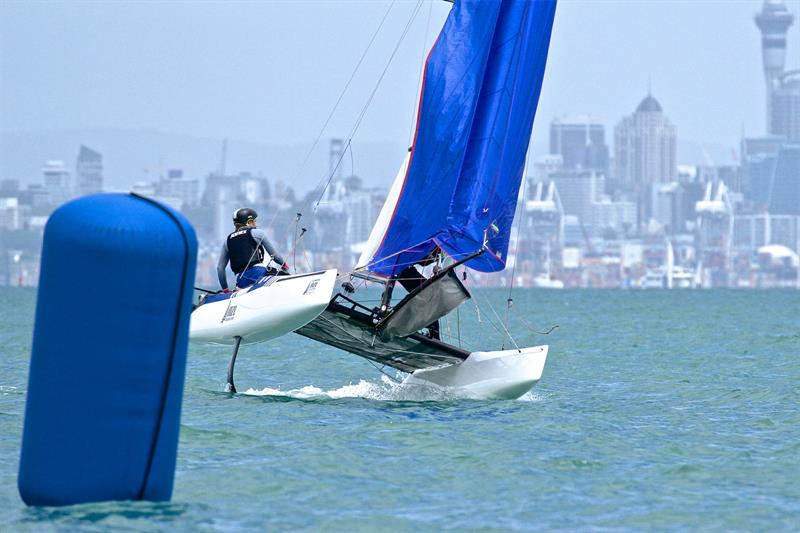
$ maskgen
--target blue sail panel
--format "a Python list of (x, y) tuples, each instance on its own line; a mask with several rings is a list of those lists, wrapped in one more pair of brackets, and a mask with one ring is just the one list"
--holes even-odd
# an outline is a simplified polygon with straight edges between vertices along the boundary
[(535, 113), (542, 84), (555, 10), (556, 1), (505, 0), (502, 5), (484, 78), (481, 94), (476, 110), (465, 158), (449, 211), (446, 226), (437, 236), (437, 241), (448, 254), (455, 257), (462, 257), (478, 250), (486, 243), (487, 253), (470, 260), (467, 265), (476, 270), (490, 272), (505, 269), (505, 259)]
[(446, 224), (450, 202), (457, 185), (479, 96), (497, 18), (501, 6), (500, 2), (484, 2), (476, 0), (466, 0), (455, 4), (426, 62), (417, 125), (410, 164), (398, 203), (386, 233), (369, 266), (369, 270), (380, 274), (391, 275), (428, 255), (435, 246), (432, 239)]
[(369, 269), (379, 274), (393, 275), (407, 266), (423, 259), (438, 245), (457, 260), (483, 248), (485, 235), (489, 252), (468, 262), (470, 267), (483, 271), (502, 270), (533, 119), (541, 86), (555, 7), (555, 0), (520, 0), (486, 1), (464, 0), (455, 4), (427, 61), (416, 133), (409, 167), (399, 200), (383, 241), (375, 253)]

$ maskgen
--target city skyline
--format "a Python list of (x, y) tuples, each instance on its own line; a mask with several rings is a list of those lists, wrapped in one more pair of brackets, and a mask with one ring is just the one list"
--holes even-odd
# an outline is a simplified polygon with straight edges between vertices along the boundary
[[(261, 160), (231, 150), (231, 167), (292, 179), (376, 25), (387, 11), (389, 3), (341, 4), (333, 30), (318, 30), (320, 17), (333, 16), (325, 3), (270, 4), (266, 6), (238, 5), (228, 10), (215, 2), (193, 9), (166, 2), (145, 10), (138, 4), (123, 4), (115, 9), (91, 4), (55, 4), (52, 9), (8, 1), (2, 5), (2, 49), (15, 51), (3, 55), (0, 106), (4, 117), (0, 129), (5, 134), (0, 163), (13, 158), (17, 147), (8, 140), (9, 131), (110, 127), (121, 129), (171, 131), (216, 143), (206, 164), (183, 160), (178, 149), (176, 155), (152, 153), (146, 167), (181, 167), (201, 176), (214, 169), (222, 139), (276, 146), (296, 145), (295, 150), (277, 149)], [(694, 142), (714, 155), (737, 150), (740, 136), (762, 135), (766, 127), (762, 107), (765, 100), (758, 29), (752, 20), (763, 4), (756, 0), (726, 4), (726, 10), (711, 2), (642, 5), (625, 3), (562, 2), (558, 7), (550, 60), (533, 136), (534, 153), (545, 154), (551, 118), (589, 112), (609, 129), (638, 103), (649, 86), (679, 129), (679, 143)], [(362, 176), (379, 175), (388, 182), (396, 169), (411, 128), (421, 57), (449, 7), (443, 1), (423, 4), (353, 142)], [(407, 21), (414, 3), (401, 2), (389, 10), (385, 25), (323, 137), (344, 137), (398, 37), (398, 30)], [(242, 27), (251, 30), (258, 21), (281, 29), (238, 37), (231, 42), (197, 37), (182, 40), (169, 28), (208, 24), (211, 16), (220, 16), (219, 33), (228, 37), (235, 22), (247, 16), (256, 18)], [(128, 66), (119, 65), (113, 50), (97, 50), (95, 39), (109, 38), (111, 43), (133, 36), (136, 24), (156, 20), (152, 42), (142, 43), (133, 38), (124, 53)], [(34, 23), (64, 39), (58, 50), (47, 44), (34, 53), (27, 45), (25, 29)], [(798, 24), (789, 27), (787, 69), (800, 66)], [(309, 28), (305, 46), (294, 46), (298, 38), (290, 30), (301, 19)], [(323, 50), (331, 32), (344, 30), (332, 52)], [(88, 23), (96, 27), (94, 41), (81, 32)], [(112, 39), (104, 22), (113, 20), (119, 34)], [(311, 156), (315, 164), (324, 163), (324, 147)], [(114, 181), (112, 157), (107, 157), (109, 176)], [(265, 110), (275, 114), (269, 119), (258, 115)], [(604, 35), (617, 27), (617, 39)], [(125, 179), (136, 180), (146, 176), (141, 172)], [(267, 46), (284, 38), (286, 46)], [(52, 154), (43, 159), (65, 157), (71, 154)], [(160, 44), (162, 58), (151, 55)], [(630, 54), (630, 43), (636, 43), (637, 54)], [(702, 67), (702, 77), (688, 75)], [(54, 87), (64, 96), (52, 97)], [(236, 56), (235, 66), (224, 59)], [(79, 139), (91, 146), (93, 139)]]
[[(747, 80), (766, 88), (762, 98), (749, 104), (748, 111), (759, 111), (764, 127), (750, 135), (740, 130), (738, 145), (719, 158), (703, 143), (694, 159), (688, 161), (679, 149), (685, 129), (651, 84), (618, 117), (602, 121), (596, 112), (547, 114), (540, 109), (534, 130), (541, 133), (528, 152), (525, 178), (517, 206), (516, 237), (511, 238), (508, 262), (522, 265), (495, 278), (493, 283), (529, 286), (608, 287), (666, 286), (689, 287), (795, 287), (800, 283), (800, 72), (786, 58), (788, 36), (794, 17), (780, 0), (765, 0), (748, 21), (761, 35), (749, 42), (762, 61)], [(36, 270), (35, 242), (53, 208), (80, 194), (101, 191), (130, 191), (162, 201), (182, 211), (193, 224), (204, 247), (198, 272), (201, 280), (211, 271), (215, 245), (230, 232), (230, 212), (244, 204), (268, 214), (262, 221), (271, 239), (295, 255), (299, 248), (308, 268), (349, 268), (362, 249), (387, 193), (388, 177), (395, 169), (387, 164), (406, 152), (407, 143), (364, 151), (365, 145), (381, 146), (381, 141), (358, 142), (357, 126), (345, 137), (322, 128), (310, 150), (298, 142), (292, 155), (285, 149), (275, 158), (303, 160), (278, 172), (273, 161), (267, 168), (234, 166), (229, 156), (242, 148), (241, 143), (227, 138), (206, 140), (202, 156), (196, 146), (180, 149), (193, 168), (167, 156), (140, 179), (130, 176), (121, 187), (114, 170), (117, 159), (146, 152), (122, 132), (112, 147), (95, 137), (72, 139), (61, 143), (78, 157), (65, 157), (46, 142), (35, 142), (41, 164), (23, 180), (0, 167), (0, 230), (8, 240), (0, 249), (6, 257), (6, 282), (32, 280)], [(37, 160), (21, 147), (16, 156)], [(360, 108), (358, 127), (370, 106)], [(383, 160), (375, 166), (364, 165), (365, 160)], [(4, 133), (4, 141), (16, 134)]]

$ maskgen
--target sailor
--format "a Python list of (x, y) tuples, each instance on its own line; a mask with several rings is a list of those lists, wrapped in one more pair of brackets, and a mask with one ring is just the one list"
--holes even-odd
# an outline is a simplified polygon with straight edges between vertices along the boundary
[[(217, 268), (220, 285), (224, 292), (229, 292), (225, 270), (229, 261), (232, 270), (237, 277), (236, 289), (248, 287), (267, 274), (289, 274), (289, 269), (288, 265), (268, 240), (265, 231), (256, 227), (257, 212), (250, 208), (240, 208), (235, 211), (233, 217), (235, 229), (227, 238), (223, 245)], [(268, 256), (276, 264), (281, 265), (281, 271), (270, 269), (264, 263), (265, 259), (269, 262)]]

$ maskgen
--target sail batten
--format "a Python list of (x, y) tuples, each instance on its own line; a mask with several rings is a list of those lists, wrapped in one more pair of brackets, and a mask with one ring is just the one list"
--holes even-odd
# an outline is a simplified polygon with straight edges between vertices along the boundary
[(555, 8), (555, 0), (508, 0), (496, 1), (462, 0), (455, 4), (426, 62), (416, 133), (409, 164), (388, 220), (383, 218), (380, 245), (365, 252), (358, 264), (373, 272), (391, 276), (406, 265), (422, 260), (437, 246), (452, 257), (464, 257), (485, 247), (489, 252), (471, 259), (466, 265), (481, 271), (495, 271), (503, 269), (523, 168), (544, 71)]

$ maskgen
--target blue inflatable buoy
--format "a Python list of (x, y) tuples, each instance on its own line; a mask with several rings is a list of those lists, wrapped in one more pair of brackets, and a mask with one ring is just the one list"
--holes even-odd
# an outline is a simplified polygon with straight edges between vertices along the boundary
[(183, 215), (157, 202), (131, 194), (101, 194), (79, 198), (60, 207), (51, 216), (45, 227), (18, 483), (20, 495), (27, 505), (60, 505), (109, 500), (170, 500), (173, 486), (197, 249), (195, 232)]

